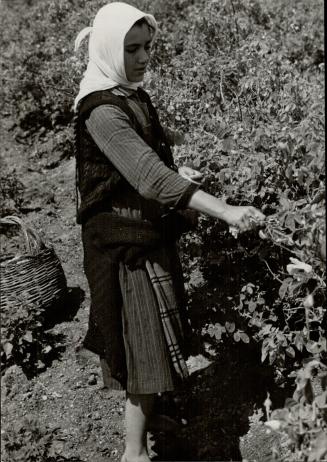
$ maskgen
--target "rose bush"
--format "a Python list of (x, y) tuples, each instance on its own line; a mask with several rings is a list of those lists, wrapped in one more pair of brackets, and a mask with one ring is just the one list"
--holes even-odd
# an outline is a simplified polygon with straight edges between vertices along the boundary
[[(183, 237), (182, 246), (186, 280), (193, 298), (192, 283), (199, 273), (205, 292), (200, 311), (190, 302), (190, 313), (195, 331), (209, 339), (216, 346), (222, 341), (258, 342), (262, 349), (262, 360), (275, 365), (277, 378), (282, 384), (290, 372), (311, 356), (326, 363), (326, 323), (325, 269), (326, 255), (324, 134), (324, 68), (322, 3), (310, 4), (304, 1), (233, 0), (211, 1), (135, 0), (132, 4), (156, 15), (160, 31), (145, 84), (156, 105), (163, 123), (185, 134), (185, 144), (174, 147), (178, 165), (187, 164), (204, 173), (203, 189), (233, 204), (250, 204), (261, 208), (268, 217), (263, 228), (240, 235), (211, 219), (202, 217), (197, 231)], [(73, 155), (72, 138), (73, 100), (86, 63), (86, 43), (74, 54), (74, 40), (78, 31), (89, 24), (98, 8), (108, 2), (101, 0), (31, 0), (24, 16), (17, 13), (22, 4), (17, 0), (3, 0), (2, 31), (3, 62), (2, 115), (12, 120), (16, 140), (25, 143), (54, 139), (53, 149), (62, 152), (65, 158)]]

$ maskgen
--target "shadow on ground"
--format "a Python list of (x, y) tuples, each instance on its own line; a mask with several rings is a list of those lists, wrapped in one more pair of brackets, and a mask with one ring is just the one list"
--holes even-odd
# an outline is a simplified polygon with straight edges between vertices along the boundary
[(50, 329), (56, 325), (65, 322), (69, 322), (73, 320), (77, 313), (85, 297), (85, 292), (79, 287), (71, 287), (67, 289), (67, 293), (66, 297), (51, 307), (51, 309), (47, 310), (45, 320), (45, 328)]
[(256, 345), (235, 344), (233, 345), (223, 345), (213, 363), (208, 367), (191, 375), (187, 385), (171, 398), (164, 395), (157, 404), (158, 412), (164, 413), (184, 423), (178, 433), (174, 435), (154, 434), (152, 450), (158, 455), (152, 460), (171, 461), (194, 461), (198, 460), (215, 461), (242, 461), (239, 445), (239, 437), (247, 433), (249, 426), (248, 418), (253, 414), (254, 410), (262, 407), (268, 390), (275, 407), (284, 404), (285, 390), (281, 389), (274, 385), (273, 374), (273, 369), (269, 366), (260, 365), (260, 352)]
[[(58, 302), (46, 311), (44, 318), (44, 324), (45, 331), (42, 340), (42, 346), (46, 345), (50, 350), (46, 356), (40, 352), (38, 352), (40, 345), (36, 345), (34, 354), (37, 356), (42, 356), (42, 361), (43, 367), (31, 368), (28, 364), (25, 368), (24, 363), (20, 365), (28, 378), (32, 378), (45, 370), (52, 365), (53, 361), (60, 359), (66, 348), (65, 340), (66, 340), (64, 335), (60, 333), (56, 333), (51, 331), (56, 325), (65, 322), (71, 322), (76, 315), (84, 299), (85, 294), (83, 290), (78, 287), (72, 287), (67, 289), (67, 293), (66, 297)], [(34, 364), (38, 364), (36, 360)]]

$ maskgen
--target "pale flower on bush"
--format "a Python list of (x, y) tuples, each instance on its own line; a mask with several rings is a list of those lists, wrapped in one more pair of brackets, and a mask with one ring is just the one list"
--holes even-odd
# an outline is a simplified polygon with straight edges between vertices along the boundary
[(278, 420), (272, 420), (265, 422), (265, 425), (271, 429), (272, 430), (276, 431), (280, 430), (281, 426), (281, 422)]
[(300, 261), (301, 260), (295, 259), (297, 258), (290, 257), (290, 261), (293, 263), (287, 265), (287, 272), (292, 275), (293, 274), (299, 271), (305, 271), (303, 272), (308, 273), (312, 272), (312, 266)]

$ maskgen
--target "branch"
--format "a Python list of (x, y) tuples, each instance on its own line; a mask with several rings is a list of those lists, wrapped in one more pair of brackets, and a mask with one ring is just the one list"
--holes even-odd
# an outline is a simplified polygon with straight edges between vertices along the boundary
[(239, 97), (242, 93), (242, 90), (239, 95), (235, 94), (237, 93), (235, 92), (229, 87), (231, 91), (235, 96), (237, 100), (239, 111), (240, 117), (240, 121), (243, 121), (242, 112), (241, 106), (240, 102)]
[(222, 85), (223, 81), (223, 72), (221, 69), (220, 76), (220, 93), (222, 102), (225, 106), (225, 98), (224, 98)]
[(239, 31), (238, 23), (237, 21), (236, 14), (234, 6), (233, 0), (231, 0), (232, 9), (233, 9), (234, 20), (236, 28), (236, 32), (237, 42), (238, 46), (240, 42), (239, 37), (240, 36)]
[(273, 278), (282, 284), (283, 281), (280, 280), (277, 275), (273, 272), (265, 259), (263, 259), (263, 261), (267, 267), (267, 268), (272, 276), (273, 276)]

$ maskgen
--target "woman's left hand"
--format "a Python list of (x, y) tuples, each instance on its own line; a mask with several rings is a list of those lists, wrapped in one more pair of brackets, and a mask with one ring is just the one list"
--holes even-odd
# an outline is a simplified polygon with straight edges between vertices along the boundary
[(185, 166), (181, 166), (178, 170), (179, 175), (188, 180), (195, 183), (200, 184), (203, 178), (203, 174), (200, 172), (189, 167)]

